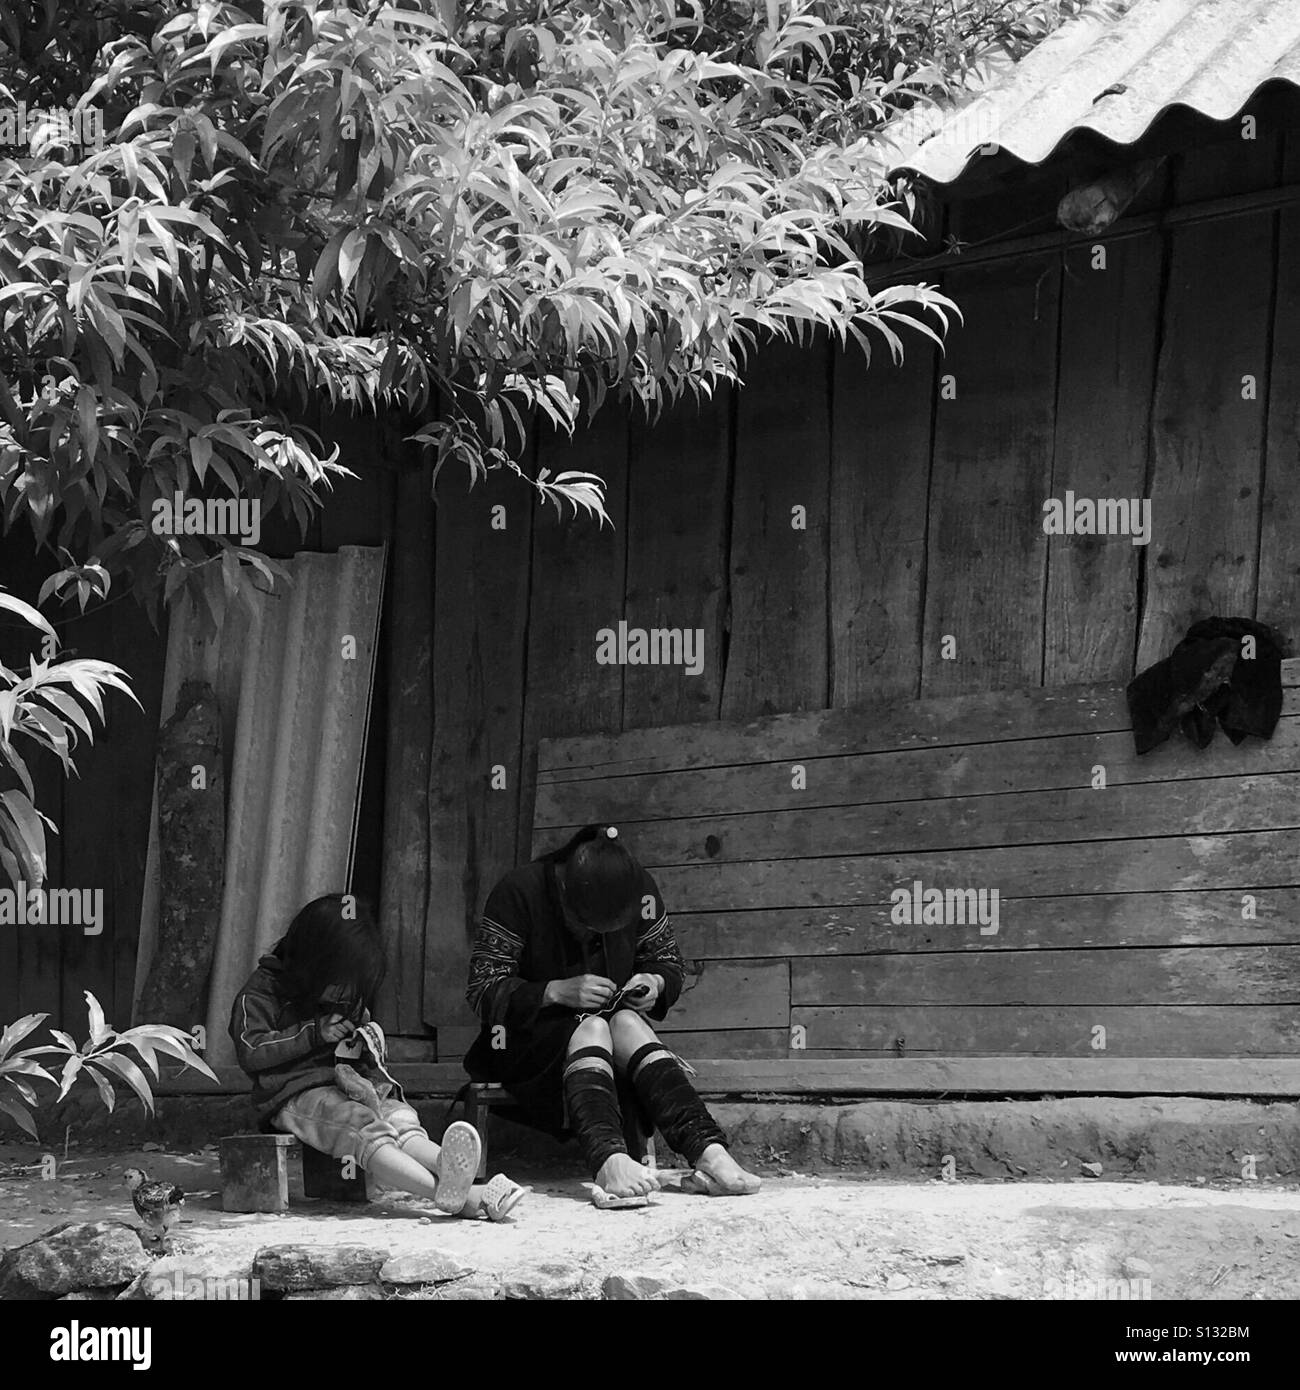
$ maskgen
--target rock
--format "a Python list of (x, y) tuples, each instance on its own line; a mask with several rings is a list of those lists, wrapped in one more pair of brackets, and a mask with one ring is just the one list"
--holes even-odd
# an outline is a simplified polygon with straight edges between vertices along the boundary
[(665, 1300), (674, 1301), (740, 1301), (744, 1298), (740, 1293), (725, 1286), (700, 1284), (673, 1287), (665, 1290), (662, 1295)]
[(108, 1289), (98, 1289), (78, 1290), (59, 1296), (56, 1301), (114, 1301), (119, 1295), (115, 1289)]
[(249, 1301), (261, 1298), (260, 1281), (254, 1277), (248, 1259), (221, 1252), (170, 1255), (158, 1260), (119, 1296), (124, 1301)]
[(1101, 1177), (1103, 1172), (1102, 1165), (1098, 1163), (1085, 1163), (1081, 1164), (1082, 1173), (1095, 1178)]
[(406, 1285), (436, 1284), (459, 1279), (474, 1272), (471, 1268), (452, 1256), (436, 1250), (423, 1250), (393, 1256), (386, 1261), (379, 1272), (380, 1281), (387, 1284)]
[(386, 1249), (354, 1245), (309, 1247), (288, 1244), (261, 1248), (255, 1253), (252, 1273), (260, 1282), (262, 1291), (290, 1293), (372, 1283), (390, 1254)]
[(550, 1300), (572, 1298), (580, 1292), (584, 1277), (584, 1271), (574, 1263), (542, 1263), (502, 1279), (501, 1290), (503, 1298), (521, 1300)]
[(912, 1281), (907, 1275), (896, 1270), (888, 1276), (885, 1283), (886, 1291), (899, 1291), (911, 1287)]
[(156, 1152), (163, 1150), (163, 1145), (157, 1142), (150, 1141), (142, 1144), (141, 1149), (145, 1152)]
[(669, 1280), (653, 1275), (642, 1273), (615, 1273), (606, 1277), (602, 1284), (602, 1297), (607, 1300), (630, 1301), (650, 1299), (662, 1294), (665, 1289), (669, 1287)]
[(72, 1292), (93, 1289), (119, 1289), (127, 1285), (152, 1264), (136, 1230), (124, 1223), (104, 1221), (91, 1223), (72, 1223), (57, 1227), (26, 1244), (7, 1251), (0, 1261), (0, 1300), (51, 1300)]
[(1134, 1257), (1127, 1257), (1122, 1261), (1121, 1270), (1124, 1277), (1132, 1279), (1150, 1278), (1153, 1274), (1153, 1267), (1147, 1261)]
[(492, 1301), (501, 1297), (500, 1285), (497, 1280), (488, 1276), (473, 1276), (469, 1278), (438, 1286), (434, 1295), (436, 1300), (462, 1301)]
[(383, 1290), (374, 1284), (356, 1284), (298, 1291), (287, 1294), (283, 1301), (382, 1301), (385, 1297)]

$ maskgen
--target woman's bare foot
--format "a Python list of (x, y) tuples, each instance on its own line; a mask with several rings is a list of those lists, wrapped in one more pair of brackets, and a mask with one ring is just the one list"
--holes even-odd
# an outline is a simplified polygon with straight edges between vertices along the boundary
[(761, 1178), (741, 1168), (727, 1150), (720, 1144), (714, 1143), (706, 1149), (695, 1164), (696, 1169), (706, 1174), (728, 1193), (734, 1195), (742, 1195), (756, 1192), (761, 1184)]
[(646, 1195), (658, 1189), (658, 1181), (648, 1168), (637, 1162), (625, 1153), (618, 1153), (611, 1156), (603, 1163), (595, 1176), (595, 1183), (610, 1196), (618, 1197)]

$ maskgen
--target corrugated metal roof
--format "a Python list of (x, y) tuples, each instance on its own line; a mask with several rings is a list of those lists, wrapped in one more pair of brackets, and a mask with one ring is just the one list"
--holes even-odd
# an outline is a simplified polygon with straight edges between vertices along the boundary
[(1067, 23), (1016, 63), (993, 68), (981, 92), (958, 108), (934, 114), (913, 111), (890, 132), (899, 151), (891, 171), (913, 171), (941, 184), (957, 179), (984, 147), (993, 145), (1027, 163), (1040, 163), (1072, 132), (1086, 129), (1120, 145), (1135, 143), (1168, 108), (1182, 105), (1217, 121), (1232, 117), (1267, 81), (1282, 80), (1300, 85), (1300, 0), (1132, 0), (1117, 19), (1085, 15)]
[[(227, 802), (225, 880), (207, 1016), (207, 1060), (214, 1066), (234, 1064), (233, 1050), (226, 1029), (233, 998), (262, 955), (284, 931), (295, 912), (315, 895), (347, 889), (376, 650), (384, 567), (383, 548), (344, 547), (336, 554), (301, 553), (286, 563), (294, 583), (255, 600), (250, 612), (232, 605), (218, 635), (201, 639), (186, 608), (171, 615), (163, 693), (163, 721), (171, 714), (184, 679), (206, 679), (218, 693), (227, 750), (232, 750)], [(136, 981), (138, 999), (156, 942), (159, 901), (155, 810)], [(344, 657), (343, 637), (355, 637), (355, 657)]]

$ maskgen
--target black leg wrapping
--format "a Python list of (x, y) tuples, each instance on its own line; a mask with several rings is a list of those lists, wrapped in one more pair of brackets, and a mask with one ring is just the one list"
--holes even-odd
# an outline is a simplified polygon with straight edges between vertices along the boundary
[(593, 1177), (608, 1158), (615, 1154), (627, 1152), (614, 1077), (603, 1068), (589, 1067), (569, 1070), (564, 1077), (564, 1094), (569, 1124), (578, 1140)]
[[(645, 1061), (633, 1072), (632, 1081), (642, 1105), (673, 1151), (679, 1153), (694, 1165), (707, 1147), (714, 1143), (726, 1145), (726, 1136), (699, 1097), (675, 1057), (663, 1053)], [(648, 1044), (645, 1050), (654, 1050)]]

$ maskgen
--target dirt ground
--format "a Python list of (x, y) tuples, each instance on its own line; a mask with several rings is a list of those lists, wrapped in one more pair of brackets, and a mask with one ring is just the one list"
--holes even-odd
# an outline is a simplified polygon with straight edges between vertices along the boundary
[(1044, 1182), (914, 1181), (767, 1174), (761, 1195), (727, 1201), (662, 1192), (648, 1211), (598, 1212), (577, 1180), (553, 1172), (511, 1172), (536, 1187), (515, 1220), (497, 1225), (432, 1215), (425, 1204), (392, 1194), (364, 1207), (297, 1201), (285, 1216), (228, 1214), (220, 1211), (216, 1150), (99, 1152), (73, 1148), (53, 1181), (39, 1178), (35, 1146), (0, 1145), (0, 1243), (14, 1246), (66, 1221), (134, 1220), (120, 1174), (133, 1163), (191, 1193), (177, 1237), (178, 1254), (244, 1263), (259, 1246), (284, 1243), (376, 1245), (400, 1254), (436, 1248), (483, 1272), (511, 1275), (543, 1262), (580, 1265), (592, 1296), (611, 1273), (649, 1273), (687, 1284), (721, 1286), (745, 1297), (903, 1299), (968, 1298), (1300, 1298), (1300, 1188), (1293, 1184), (1243, 1183), (1199, 1186), (1083, 1180)]

